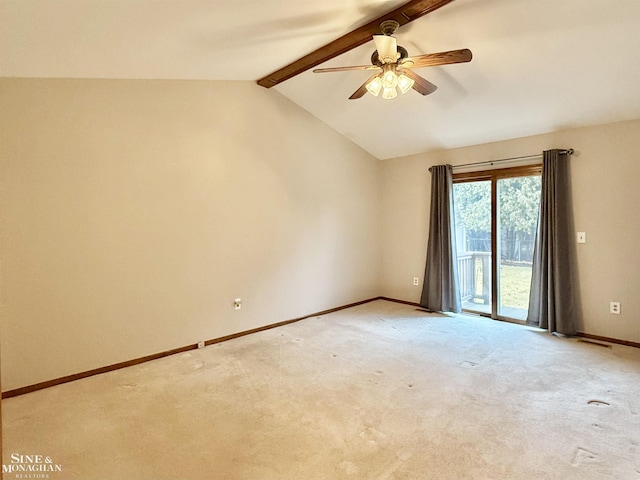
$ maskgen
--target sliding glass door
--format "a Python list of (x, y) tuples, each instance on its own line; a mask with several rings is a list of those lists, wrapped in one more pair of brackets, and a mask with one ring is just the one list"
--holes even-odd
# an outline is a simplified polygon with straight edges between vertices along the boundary
[(534, 242), (541, 187), (540, 166), (533, 166), (454, 175), (454, 198), (460, 291), (463, 309), (495, 318), (516, 321), (526, 320), (528, 306)]

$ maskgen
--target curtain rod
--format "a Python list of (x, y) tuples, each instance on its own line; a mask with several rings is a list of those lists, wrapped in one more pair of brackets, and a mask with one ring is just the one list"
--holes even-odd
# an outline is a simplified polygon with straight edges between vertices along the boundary
[[(492, 165), (495, 163), (510, 161), (530, 159), (542, 157), (542, 153), (539, 154), (515, 157), (486, 161), (457, 165), (452, 166), (453, 169), (466, 167), (473, 166), (488, 165)], [(559, 152), (561, 154), (573, 155), (574, 151), (573, 147), (568, 149), (560, 149)], [(428, 169), (431, 171), (431, 168)]]

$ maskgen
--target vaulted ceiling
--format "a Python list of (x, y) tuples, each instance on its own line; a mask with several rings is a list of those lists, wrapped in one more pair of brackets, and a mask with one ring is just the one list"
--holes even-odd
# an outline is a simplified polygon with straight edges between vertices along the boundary
[[(381, 159), (550, 132), (559, 129), (640, 118), (640, 0), (456, 0), (398, 29), (397, 41), (413, 55), (465, 48), (473, 50), (472, 62), (415, 70), (440, 88), (425, 98), (413, 91), (390, 101), (366, 95), (357, 101), (347, 99), (372, 73), (365, 71), (318, 74), (307, 71), (272, 88)], [(0, 77), (150, 79), (257, 80), (407, 2), (402, 0), (1, 0), (0, 5)], [(368, 64), (375, 46), (372, 41), (324, 63), (322, 67)]]

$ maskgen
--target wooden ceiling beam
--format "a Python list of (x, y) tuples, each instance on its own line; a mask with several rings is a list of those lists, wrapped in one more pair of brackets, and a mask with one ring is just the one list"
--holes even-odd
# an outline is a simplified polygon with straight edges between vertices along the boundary
[(266, 88), (272, 87), (305, 71), (368, 42), (372, 40), (372, 36), (380, 33), (380, 24), (386, 20), (394, 20), (402, 26), (435, 10), (453, 1), (454, 0), (412, 0), (400, 7), (377, 18), (349, 33), (278, 70), (258, 80), (258, 84)]

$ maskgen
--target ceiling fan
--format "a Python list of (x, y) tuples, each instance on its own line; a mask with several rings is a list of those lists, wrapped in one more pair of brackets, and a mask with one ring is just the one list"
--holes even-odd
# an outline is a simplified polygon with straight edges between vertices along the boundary
[(463, 49), (409, 57), (406, 49), (397, 45), (397, 40), (393, 35), (399, 24), (396, 20), (385, 20), (380, 25), (382, 35), (372, 35), (377, 47), (371, 58), (371, 65), (353, 66), (314, 69), (313, 73), (325, 73), (356, 70), (376, 70), (375, 74), (359, 87), (348, 99), (359, 99), (368, 92), (377, 97), (382, 91), (382, 98), (391, 99), (396, 97), (399, 89), (402, 94), (408, 92), (412, 88), (424, 96), (436, 91), (437, 86), (412, 71), (412, 69), (426, 67), (468, 62), (472, 60), (472, 52), (467, 49)]

